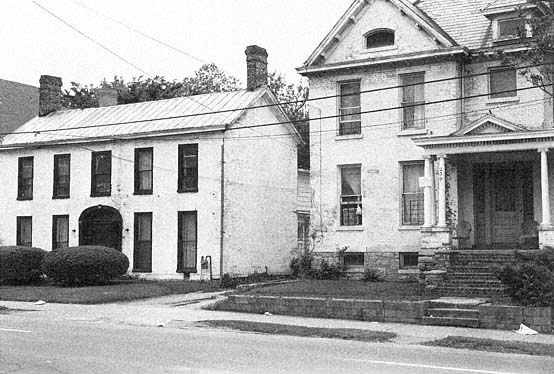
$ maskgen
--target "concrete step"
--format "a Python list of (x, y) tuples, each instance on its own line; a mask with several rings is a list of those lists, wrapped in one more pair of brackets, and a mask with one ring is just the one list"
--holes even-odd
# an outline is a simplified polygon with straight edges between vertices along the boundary
[(438, 291), (441, 295), (446, 296), (461, 296), (480, 297), (503, 296), (507, 296), (507, 291), (503, 288), (493, 288), (475, 287), (473, 288), (459, 287), (439, 286)]
[(489, 272), (459, 272), (449, 271), (448, 274), (449, 277), (459, 277), (457, 276), (464, 277), (487, 278), (496, 279), (497, 279), (495, 275), (493, 273)]
[(486, 287), (490, 286), (495, 287), (503, 287), (503, 283), (499, 280), (495, 280), (485, 279), (484, 280), (472, 278), (462, 279), (451, 279), (448, 277), (443, 281), (442, 285), (458, 286), (477, 287)]
[(450, 308), (449, 308), (428, 308), (426, 315), (432, 317), (439, 317), (460, 318), (479, 319), (479, 311), (475, 309)]
[(476, 328), (479, 327), (479, 319), (473, 318), (459, 318), (443, 317), (425, 316), (421, 318), (424, 325), (452, 326), (461, 327), (472, 327)]

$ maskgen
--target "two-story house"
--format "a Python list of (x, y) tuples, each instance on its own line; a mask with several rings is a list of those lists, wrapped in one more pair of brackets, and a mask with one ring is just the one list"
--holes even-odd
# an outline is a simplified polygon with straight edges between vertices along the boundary
[(518, 57), (532, 38), (525, 18), (533, 14), (552, 10), (526, 1), (458, 0), (355, 0), (298, 71), (309, 79), (312, 111), (311, 134), (311, 183), (314, 199), (311, 220), (315, 238), (314, 256), (332, 261), (343, 259), (347, 269), (377, 268), (389, 279), (421, 278), (423, 270), (443, 270), (453, 249), (490, 249), (511, 250), (518, 247), (522, 236), (531, 234), (534, 221), (541, 223), (539, 233), (541, 247), (554, 244), (549, 183), (553, 174), (550, 148), (554, 146), (553, 109), (552, 95), (532, 85), (521, 73)]
[(0, 144), (0, 161), (4, 181), (0, 186), (0, 204), (3, 214), (0, 236), (3, 243), (38, 247), (48, 250), (75, 245), (103, 245), (122, 250), (130, 259), (132, 272), (143, 276), (200, 278), (208, 276), (210, 267), (215, 279), (223, 274), (244, 275), (254, 272), (287, 272), (291, 254), (297, 248), (297, 146), (301, 139), (267, 86), (267, 52), (258, 46), (250, 46), (246, 49), (248, 89), (116, 106), (116, 96), (109, 92), (99, 92), (100, 108), (61, 110), (61, 78), (43, 75), (40, 80), (40, 115), (6, 136)]

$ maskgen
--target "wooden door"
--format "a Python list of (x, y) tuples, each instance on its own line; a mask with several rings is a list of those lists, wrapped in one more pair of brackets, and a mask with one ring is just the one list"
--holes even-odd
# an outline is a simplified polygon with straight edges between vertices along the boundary
[(533, 216), (533, 208), (532, 169), (529, 163), (502, 163), (500, 164), (485, 164), (475, 165), (473, 170), (474, 192), (475, 238), (475, 247), (480, 248), (497, 248), (501, 249), (516, 248), (522, 232), (522, 226), (524, 219)]

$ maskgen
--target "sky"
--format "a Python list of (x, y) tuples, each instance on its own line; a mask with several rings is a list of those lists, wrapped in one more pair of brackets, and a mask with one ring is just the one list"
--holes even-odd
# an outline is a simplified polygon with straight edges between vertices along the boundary
[[(348, 7), (353, 0), (207, 0), (1, 0), (0, 5), (0, 37), (1, 43), (0, 78), (37, 86), (40, 75), (47, 74), (61, 77), (66, 88), (72, 82), (97, 85), (104, 79), (111, 81), (116, 74), (127, 81), (140, 76), (163, 76), (169, 80), (179, 80), (191, 75), (205, 62), (213, 62), (228, 74), (233, 75), (245, 85), (246, 71), (244, 50), (247, 45), (256, 44), (268, 49), (269, 71), (277, 71), (285, 75), (289, 82), (296, 83), (302, 78), (295, 71), (308, 57)], [(174, 47), (189, 55), (177, 52), (138, 33), (133, 29)], [(106, 49), (120, 56), (116, 57)]]

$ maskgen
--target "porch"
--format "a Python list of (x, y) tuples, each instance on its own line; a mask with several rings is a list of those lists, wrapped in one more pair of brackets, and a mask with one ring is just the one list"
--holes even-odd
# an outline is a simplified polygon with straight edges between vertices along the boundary
[(554, 148), (554, 130), (529, 131), (489, 115), (471, 125), (448, 136), (415, 138), (414, 142), (425, 150), (424, 176), (419, 180), (424, 196), (424, 222), (421, 228), (420, 280), (428, 285), (439, 286), (444, 280), (451, 264), (454, 251), (505, 251), (541, 249), (554, 247), (554, 229), (551, 218), (550, 184), (553, 172), (549, 149)]

